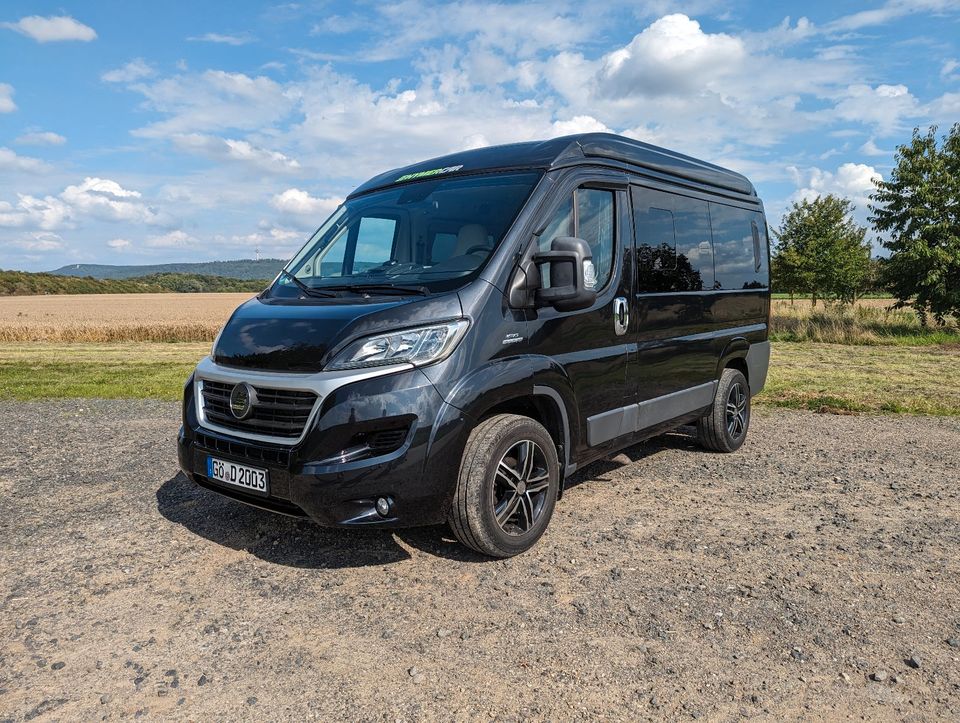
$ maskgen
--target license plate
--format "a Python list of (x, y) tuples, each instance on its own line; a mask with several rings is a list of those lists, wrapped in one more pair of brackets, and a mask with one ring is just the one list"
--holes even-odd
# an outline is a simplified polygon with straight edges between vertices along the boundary
[(207, 477), (213, 480), (262, 494), (268, 494), (269, 488), (268, 472), (269, 471), (207, 456)]

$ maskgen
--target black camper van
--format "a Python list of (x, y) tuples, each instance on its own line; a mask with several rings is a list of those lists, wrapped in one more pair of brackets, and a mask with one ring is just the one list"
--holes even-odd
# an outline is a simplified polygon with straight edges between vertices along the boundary
[(596, 458), (681, 425), (695, 423), (704, 448), (731, 453), (742, 445), (750, 423), (750, 398), (764, 386), (769, 357), (769, 255), (764, 209), (750, 181), (737, 173), (664, 149), (614, 135), (593, 133), (461, 152), (378, 175), (357, 188), (308, 241), (264, 292), (237, 308), (185, 386), (178, 460), (193, 482), (243, 502), (331, 526), (414, 526), (448, 522), (459, 541), (487, 555), (505, 557), (526, 551), (544, 533), (568, 475)]

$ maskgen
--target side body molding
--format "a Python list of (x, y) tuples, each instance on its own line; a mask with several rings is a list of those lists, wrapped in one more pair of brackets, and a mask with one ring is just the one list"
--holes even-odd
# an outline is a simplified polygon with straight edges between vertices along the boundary
[(708, 406), (712, 403), (716, 388), (717, 382), (712, 381), (706, 383), (641, 402), (614, 409), (588, 418), (587, 423), (587, 438), (589, 446), (596, 446), (619, 436), (639, 431)]

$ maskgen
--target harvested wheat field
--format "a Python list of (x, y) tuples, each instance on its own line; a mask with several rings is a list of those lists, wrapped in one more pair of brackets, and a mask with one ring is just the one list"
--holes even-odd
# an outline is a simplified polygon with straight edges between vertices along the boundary
[(253, 295), (249, 293), (159, 293), (155, 294), (98, 294), (0, 297), (0, 342), (81, 342), (104, 343), (123, 341), (164, 342), (212, 340), (233, 309)]

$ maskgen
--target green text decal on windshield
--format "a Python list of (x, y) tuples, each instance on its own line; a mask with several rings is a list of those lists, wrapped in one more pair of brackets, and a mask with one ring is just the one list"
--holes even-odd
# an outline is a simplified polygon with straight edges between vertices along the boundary
[(399, 182), (422, 178), (434, 176), (458, 171), (462, 169), (464, 165), (453, 166), (428, 170), (407, 174), (397, 178), (395, 182)]

